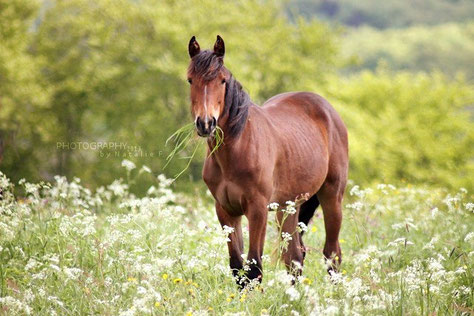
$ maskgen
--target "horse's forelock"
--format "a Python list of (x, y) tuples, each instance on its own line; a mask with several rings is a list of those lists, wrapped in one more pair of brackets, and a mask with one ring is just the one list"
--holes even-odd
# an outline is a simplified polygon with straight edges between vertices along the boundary
[(209, 50), (202, 51), (191, 59), (191, 63), (188, 69), (188, 73), (193, 76), (196, 76), (200, 78), (204, 81), (210, 81), (216, 78), (223, 66), (223, 58), (220, 56), (218, 56)]

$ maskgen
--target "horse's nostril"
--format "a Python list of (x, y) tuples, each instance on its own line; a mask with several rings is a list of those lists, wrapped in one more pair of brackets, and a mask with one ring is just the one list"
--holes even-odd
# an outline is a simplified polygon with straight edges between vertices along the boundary
[(196, 122), (196, 126), (198, 129), (202, 129), (204, 126), (202, 119), (199, 117), (197, 117)]
[(212, 117), (211, 123), (211, 127), (215, 127), (217, 123), (217, 121), (215, 117)]

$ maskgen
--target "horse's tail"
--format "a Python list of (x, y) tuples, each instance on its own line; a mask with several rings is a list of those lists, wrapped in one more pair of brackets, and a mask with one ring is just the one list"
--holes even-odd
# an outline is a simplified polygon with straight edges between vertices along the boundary
[[(311, 198), (304, 202), (300, 207), (300, 209), (298, 217), (298, 222), (303, 222), (307, 226), (309, 222), (313, 216), (316, 210), (319, 205), (320, 204), (316, 194), (314, 194)], [(300, 234), (303, 235), (303, 232)]]

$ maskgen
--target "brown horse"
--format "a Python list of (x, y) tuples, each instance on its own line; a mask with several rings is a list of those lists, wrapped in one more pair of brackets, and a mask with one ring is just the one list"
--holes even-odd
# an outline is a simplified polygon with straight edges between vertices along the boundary
[[(337, 267), (341, 261), (341, 252), (338, 239), (342, 219), (341, 206), (348, 174), (348, 142), (346, 129), (340, 117), (329, 103), (319, 95), (308, 92), (293, 92), (280, 94), (271, 98), (262, 107), (254, 105), (241, 85), (224, 66), (225, 43), (219, 35), (212, 51), (208, 50), (201, 51), (198, 43), (193, 35), (188, 46), (191, 61), (188, 69), (188, 80), (191, 85), (191, 109), (198, 135), (208, 138), (209, 152), (215, 144), (216, 125), (224, 131), (224, 143), (204, 161), (203, 178), (214, 198), (217, 216), (222, 226), (226, 225), (233, 228), (228, 245), (231, 269), (236, 277), (243, 266), (243, 245), (241, 223), (242, 214), (247, 217), (249, 224), (249, 250), (247, 259), (250, 264), (245, 278), (237, 278), (238, 283), (243, 284), (249, 280), (262, 278), (262, 266), (261, 259), (263, 252), (269, 203), (274, 202), (284, 205), (286, 201), (293, 201), (303, 195), (311, 197), (297, 207), (297, 212), (286, 219), (283, 224), (283, 231), (293, 235), (283, 256), (287, 268), (292, 271), (303, 266), (305, 251), (301, 234), (296, 232), (299, 221), (308, 224), (319, 204), (323, 207), (326, 237), (323, 255)], [(278, 217), (280, 221), (282, 211)]]

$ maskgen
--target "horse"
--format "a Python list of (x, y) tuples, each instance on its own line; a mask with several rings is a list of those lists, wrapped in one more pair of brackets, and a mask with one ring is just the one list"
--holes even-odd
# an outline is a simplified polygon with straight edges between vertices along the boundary
[[(260, 106), (253, 103), (241, 85), (224, 65), (225, 45), (219, 34), (212, 50), (202, 50), (194, 35), (187, 46), (190, 59), (187, 75), (190, 88), (191, 111), (198, 136), (207, 138), (208, 154), (203, 166), (202, 177), (214, 198), (217, 217), (222, 227), (232, 227), (228, 242), (229, 264), (237, 283), (242, 287), (254, 280), (261, 282), (263, 276), (262, 259), (270, 203), (284, 204), (305, 197), (296, 207), (296, 211), (282, 222), (282, 212), (277, 212), (277, 218), (284, 232), (291, 234), (291, 239), (281, 255), (289, 272), (300, 276), (306, 251), (302, 238), (304, 232), (297, 232), (297, 226), (301, 222), (307, 226), (318, 205), (322, 205), (326, 236), (323, 253), (328, 263), (328, 271), (337, 269), (341, 263), (342, 257), (338, 238), (342, 219), (341, 207), (348, 174), (348, 137), (346, 127), (335, 109), (322, 96), (309, 92), (290, 92), (276, 95)], [(243, 242), (241, 222), (242, 216), (247, 216), (249, 228), (249, 247), (247, 262), (243, 261)], [(216, 133), (219, 129), (223, 134), (223, 143), (216, 149)]]

